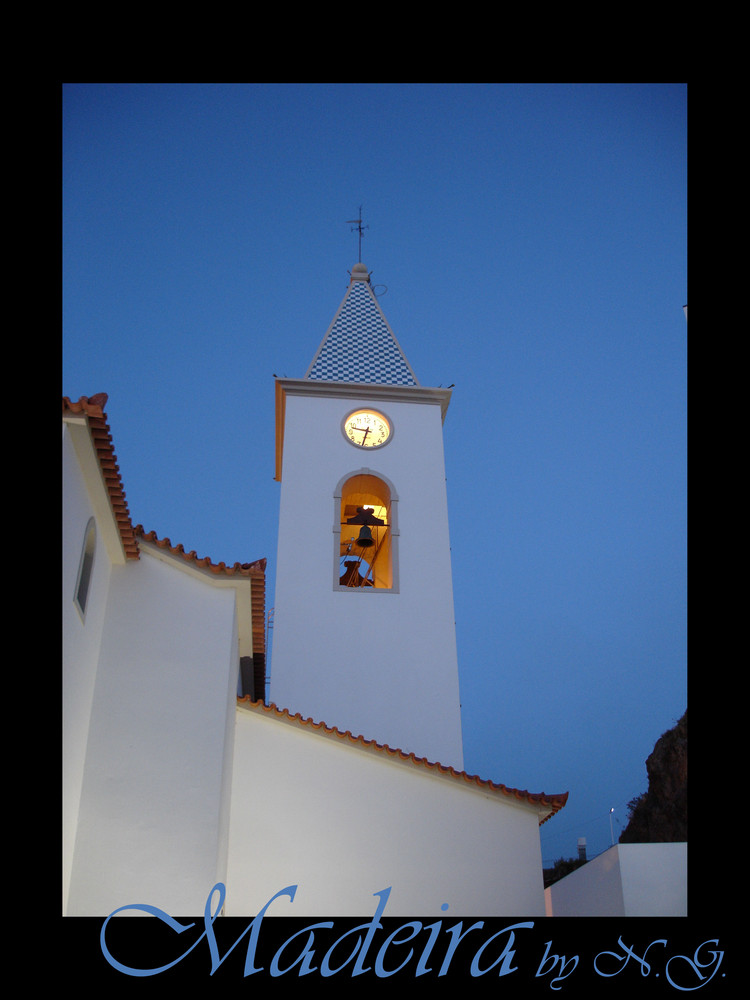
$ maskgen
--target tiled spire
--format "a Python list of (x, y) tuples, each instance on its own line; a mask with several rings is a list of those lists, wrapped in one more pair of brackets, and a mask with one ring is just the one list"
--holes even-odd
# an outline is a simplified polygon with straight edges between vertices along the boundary
[(354, 382), (386, 385), (415, 386), (419, 384), (381, 310), (369, 280), (369, 274), (365, 265), (359, 262), (352, 268), (350, 285), (335, 317), (325, 336), (305, 377), (310, 380)]

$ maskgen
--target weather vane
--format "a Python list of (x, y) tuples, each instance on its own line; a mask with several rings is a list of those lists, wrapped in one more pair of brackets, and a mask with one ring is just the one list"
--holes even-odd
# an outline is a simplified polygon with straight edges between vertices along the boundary
[(362, 207), (360, 204), (359, 211), (359, 218), (354, 220), (347, 220), (347, 224), (352, 224), (352, 231), (357, 230), (359, 235), (359, 245), (358, 262), (361, 263), (361, 251), (363, 230), (370, 227), (368, 226), (362, 226)]

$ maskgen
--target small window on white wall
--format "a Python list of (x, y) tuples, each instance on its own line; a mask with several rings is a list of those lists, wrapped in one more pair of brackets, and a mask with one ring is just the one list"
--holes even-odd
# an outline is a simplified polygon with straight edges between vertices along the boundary
[(96, 529), (95, 522), (92, 517), (87, 524), (80, 561), (74, 599), (80, 613), (84, 616), (89, 594), (93, 565), (96, 536)]

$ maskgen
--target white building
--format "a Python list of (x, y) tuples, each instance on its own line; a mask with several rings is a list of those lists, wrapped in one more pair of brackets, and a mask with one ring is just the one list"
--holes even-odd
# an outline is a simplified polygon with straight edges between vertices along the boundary
[(215, 883), (226, 885), (225, 914), (254, 914), (285, 886), (298, 885), (294, 902), (277, 900), (269, 915), (371, 915), (374, 894), (389, 887), (388, 915), (438, 914), (545, 915), (539, 825), (564, 806), (567, 795), (534, 795), (464, 773), (441, 429), (450, 392), (419, 387), (374, 298), (365, 268), (356, 267), (346, 296), (304, 380), (277, 380), (277, 477), (282, 479), (271, 705), (263, 702), (265, 561), (217, 565), (132, 525), (101, 396), (63, 401), (63, 791), (63, 912), (103, 917), (122, 906), (148, 903), (175, 915), (201, 912)]

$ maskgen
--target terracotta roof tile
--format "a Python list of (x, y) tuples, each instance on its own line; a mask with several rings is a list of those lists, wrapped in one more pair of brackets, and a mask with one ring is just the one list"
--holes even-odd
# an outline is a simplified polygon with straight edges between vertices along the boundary
[(104, 392), (90, 397), (82, 397), (77, 401), (72, 401), (67, 397), (63, 397), (63, 414), (84, 415), (87, 420), (104, 482), (108, 493), (113, 513), (127, 559), (138, 560), (139, 552), (114, 451), (112, 438), (104, 410), (108, 397)]
[(280, 710), (272, 703), (267, 705), (260, 701), (254, 701), (247, 696), (236, 699), (239, 705), (257, 712), (263, 712), (281, 720), (292, 721), (303, 727), (322, 732), (327, 735), (407, 761), (431, 771), (451, 776), (456, 779), (491, 792), (497, 792), (549, 811), (540, 822), (540, 825), (565, 806), (569, 792), (557, 794), (535, 793), (510, 787), (471, 775), (464, 771), (458, 771), (451, 766), (429, 761), (428, 759), (367, 739), (360, 735), (354, 735), (349, 731), (341, 731), (322, 722), (317, 722), (310, 718), (305, 718), (299, 713), (292, 714), (286, 709)]
[(241, 563), (237, 562), (231, 565), (224, 562), (213, 563), (209, 557), (198, 557), (195, 551), (186, 552), (182, 544), (173, 545), (169, 538), (159, 538), (154, 531), (146, 532), (142, 525), (138, 524), (133, 528), (135, 535), (161, 548), (166, 549), (173, 555), (182, 555), (185, 560), (192, 563), (197, 567), (207, 569), (216, 574), (223, 573), (230, 576), (238, 575), (249, 576), (264, 574), (267, 562), (265, 558), (249, 563)]

